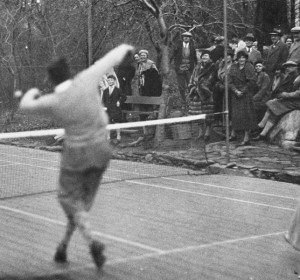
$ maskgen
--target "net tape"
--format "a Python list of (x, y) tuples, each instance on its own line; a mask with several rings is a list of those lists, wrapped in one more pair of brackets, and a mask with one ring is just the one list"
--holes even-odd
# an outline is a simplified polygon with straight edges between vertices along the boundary
[[(161, 125), (170, 124), (182, 123), (201, 120), (206, 120), (206, 114), (201, 114), (199, 115), (195, 115), (191, 116), (181, 117), (165, 119), (152, 120), (135, 122), (123, 123), (111, 124), (107, 125), (107, 129), (110, 130), (133, 128)], [(0, 139), (24, 138), (30, 137), (53, 136), (64, 133), (64, 129), (49, 129), (47, 130), (42, 130), (24, 131), (16, 132), (0, 133)]]

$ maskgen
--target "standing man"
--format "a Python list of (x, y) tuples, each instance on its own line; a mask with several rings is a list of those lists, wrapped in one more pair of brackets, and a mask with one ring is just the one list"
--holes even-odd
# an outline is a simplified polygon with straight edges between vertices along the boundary
[(297, 63), (299, 63), (300, 61), (300, 28), (299, 26), (291, 29), (291, 31), (293, 35), (294, 39), (294, 43), (291, 46), (289, 50), (289, 54), (288, 59), (289, 61), (293, 61)]
[(222, 36), (217, 36), (215, 39), (216, 46), (210, 53), (210, 57), (213, 63), (217, 63), (215, 62), (219, 61), (224, 58), (224, 37)]
[(271, 80), (272, 80), (275, 74), (276, 69), (280, 66), (287, 61), (288, 55), (289, 52), (287, 47), (286, 44), (281, 41), (281, 37), (282, 35), (281, 30), (277, 29), (272, 29), (274, 30), (270, 33), (272, 42), (273, 44), (270, 46), (265, 64), (265, 69)]
[(261, 53), (255, 48), (253, 48), (253, 43), (255, 42), (255, 38), (253, 34), (252, 33), (248, 33), (245, 38), (246, 47), (246, 51), (248, 55), (248, 59), (254, 66), (257, 61), (261, 61), (262, 59)]
[(192, 34), (189, 32), (184, 32), (182, 35), (182, 39), (176, 47), (171, 57), (170, 62), (174, 59), (175, 71), (176, 73), (179, 92), (183, 102), (186, 103), (186, 92), (193, 70), (197, 63), (197, 59), (196, 52), (194, 44), (192, 40)]

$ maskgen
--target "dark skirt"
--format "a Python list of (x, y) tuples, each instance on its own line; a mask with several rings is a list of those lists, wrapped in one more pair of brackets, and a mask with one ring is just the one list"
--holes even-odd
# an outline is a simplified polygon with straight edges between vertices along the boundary
[(234, 94), (232, 94), (231, 99), (231, 103), (232, 129), (235, 130), (241, 130), (248, 131), (256, 128), (256, 120), (254, 106), (252, 96), (250, 92), (246, 93), (241, 97), (238, 97)]

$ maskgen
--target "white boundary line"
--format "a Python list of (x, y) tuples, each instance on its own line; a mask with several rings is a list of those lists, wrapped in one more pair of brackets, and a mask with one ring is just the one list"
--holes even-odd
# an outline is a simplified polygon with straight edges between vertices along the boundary
[[(152, 252), (154, 253), (148, 253), (137, 256), (128, 257), (107, 261), (104, 266), (111, 265), (115, 265), (132, 261), (138, 261), (143, 260), (149, 258), (157, 258), (163, 256), (179, 253), (183, 253), (198, 250), (219, 246), (252, 240), (260, 239), (280, 235), (286, 233), (286, 231), (282, 231), (280, 232), (271, 233), (260, 235), (256, 235), (245, 237), (220, 241), (204, 244), (192, 246), (183, 247), (170, 250), (166, 250), (158, 253)], [(71, 272), (75, 272), (84, 269), (91, 268), (95, 267), (93, 263), (88, 265), (78, 267), (78, 266), (73, 268), (59, 269), (54, 272), (58, 274), (60, 273)]]
[(214, 188), (218, 188), (235, 191), (248, 193), (255, 194), (263, 195), (272, 197), (289, 199), (296, 200), (298, 200), (294, 197), (284, 196), (261, 192), (255, 191), (251, 191), (243, 189), (238, 189), (230, 187), (214, 185), (214, 184), (203, 183), (186, 180), (179, 179), (175, 178), (165, 177), (160, 177), (167, 180), (168, 180), (185, 183), (200, 185), (206, 186)]
[[(163, 252), (163, 250), (143, 244), (136, 242), (128, 240), (122, 238), (107, 234), (95, 231), (93, 231), (93, 234), (102, 237), (122, 243), (150, 251), (157, 253), (159, 253)], [(0, 205), (0, 209), (18, 214), (43, 221), (44, 222), (46, 222), (62, 226), (63, 226), (67, 225), (63, 222), (32, 213), (25, 211), (9, 207), (2, 205)]]
[(220, 199), (228, 200), (236, 202), (243, 203), (251, 204), (259, 206), (268, 207), (282, 210), (295, 211), (295, 209), (273, 205), (266, 204), (262, 203), (258, 203), (250, 201), (237, 199), (228, 197), (224, 197), (215, 195), (208, 194), (192, 191), (190, 191), (163, 186), (146, 183), (134, 181), (132, 180), (126, 180), (124, 181), (130, 183), (135, 184), (142, 185), (151, 187), (156, 188), (168, 190), (197, 195), (202, 196), (210, 197)]

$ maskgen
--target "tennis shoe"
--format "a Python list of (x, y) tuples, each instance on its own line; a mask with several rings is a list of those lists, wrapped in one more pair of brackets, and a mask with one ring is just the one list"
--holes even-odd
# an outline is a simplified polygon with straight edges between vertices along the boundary
[(91, 245), (90, 246), (90, 252), (94, 261), (95, 264), (98, 269), (101, 269), (105, 262), (106, 258), (103, 253), (103, 252), (105, 248), (104, 244), (103, 244), (98, 241), (93, 241)]
[(66, 263), (67, 261), (67, 257), (66, 248), (64, 247), (58, 247), (54, 257), (54, 261), (58, 263)]

